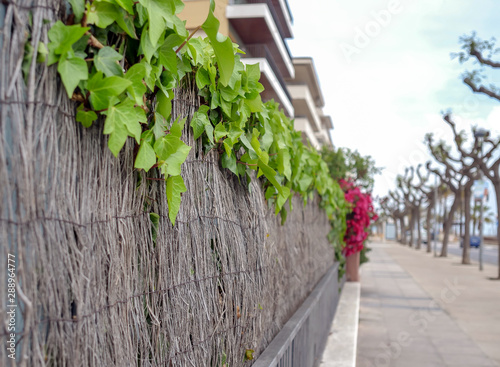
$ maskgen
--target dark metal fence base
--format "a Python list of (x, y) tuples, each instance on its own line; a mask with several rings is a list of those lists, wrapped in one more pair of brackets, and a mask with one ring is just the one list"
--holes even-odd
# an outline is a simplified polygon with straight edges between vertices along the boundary
[(334, 264), (319, 282), (312, 292), (256, 361), (251, 367), (315, 367), (319, 365), (339, 299), (338, 264)]

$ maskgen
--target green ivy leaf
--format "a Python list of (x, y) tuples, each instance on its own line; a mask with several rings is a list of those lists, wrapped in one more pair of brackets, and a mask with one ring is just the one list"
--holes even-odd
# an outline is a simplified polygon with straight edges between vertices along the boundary
[(264, 175), (271, 183), (277, 190), (280, 194), (284, 196), (285, 194), (284, 187), (280, 184), (276, 178), (276, 172), (270, 167), (266, 164), (260, 159), (258, 161), (258, 166), (261, 171), (262, 169), (262, 171)]
[(270, 147), (274, 141), (274, 139), (273, 132), (268, 120), (265, 120), (264, 123), (263, 134), (261, 139), (260, 142), (261, 149), (268, 152)]
[(214, 144), (214, 130), (213, 126), (211, 122), (210, 122), (204, 126), (205, 128), (205, 132), (211, 144)]
[(231, 83), (225, 87), (220, 88), (219, 91), (223, 99), (228, 102), (233, 102), (242, 94), (243, 94), (241, 90), (241, 81), (236, 81), (233, 87), (230, 85)]
[(177, 65), (178, 59), (177, 55), (174, 50), (175, 47), (180, 45), (184, 40), (176, 34), (170, 34), (165, 40), (158, 50), (159, 52), (159, 63), (173, 74), (177, 74)]
[(117, 97), (129, 87), (132, 83), (131, 81), (121, 77), (115, 76), (104, 78), (102, 72), (97, 72), (89, 81), (87, 87), (90, 93), (90, 100), (94, 109), (98, 111), (106, 109), (113, 100), (113, 97)]
[(166, 128), (165, 124), (166, 120), (165, 119), (161, 114), (157, 113), (155, 113), (155, 122), (152, 129), (151, 129), (155, 138), (155, 139), (159, 139), (163, 136), (165, 135)]
[(306, 191), (313, 181), (313, 177), (307, 174), (302, 174), (299, 180), (298, 179), (299, 190), (302, 192), (306, 192)]
[(168, 207), (169, 214), (169, 218), (172, 224), (175, 225), (176, 218), (180, 208), (181, 200), (181, 194), (187, 191), (185, 186), (183, 178), (179, 175), (168, 177), (166, 184), (166, 191)]
[(172, 108), (172, 104), (171, 102), (174, 96), (174, 95), (172, 91), (168, 91), (167, 90), (168, 94), (167, 96), (164, 92), (165, 91), (159, 90), (157, 94), (157, 109), (160, 114), (167, 120), (170, 118)]
[(225, 99), (221, 98), (220, 101), (220, 105), (224, 114), (229, 117), (231, 116), (232, 109), (233, 105), (231, 102), (227, 102)]
[(124, 78), (130, 81), (131, 85), (127, 87), (127, 91), (131, 99), (135, 101), (135, 105), (136, 104), (140, 106), (144, 105), (143, 97), (146, 92), (147, 88), (143, 83), (146, 73), (146, 67), (142, 64), (135, 64), (127, 70)]
[(143, 64), (147, 69), (151, 69), (146, 74), (145, 81), (148, 88), (153, 92), (155, 89), (156, 83), (158, 79), (162, 72), (162, 71), (159, 67), (155, 65), (150, 65), (149, 63), (145, 63)]
[(22, 67), (21, 69), (23, 73), (25, 82), (27, 81), (33, 58), (34, 49), (31, 43), (27, 42), (25, 45), (24, 55), (22, 63)]
[(37, 57), (36, 61), (39, 63), (41, 63), (45, 62), (46, 59), (49, 52), (46, 45), (42, 42), (39, 42), (38, 47), (37, 53)]
[(205, 64), (205, 60), (207, 56), (207, 53), (205, 52), (206, 42), (200, 38), (191, 38), (188, 42), (187, 44), (188, 52), (191, 58), (193, 59), (194, 65), (201, 64), (199, 65), (203, 65)]
[(187, 117), (186, 117), (182, 119), (177, 118), (176, 121), (173, 122), (171, 127), (170, 128), (170, 133), (171, 135), (176, 137), (181, 138), (182, 134), (185, 124)]
[(230, 128), (228, 132), (227, 139), (225, 140), (230, 140), (233, 145), (237, 143), (242, 135), (243, 133), (243, 131), (238, 124), (237, 124), (233, 122), (230, 124)]
[(134, 22), (134, 16), (128, 13), (122, 9), (120, 9), (120, 15), (116, 17), (115, 21), (123, 31), (125, 31), (131, 38), (136, 39), (138, 38), (136, 32)]
[(112, 106), (107, 110), (102, 113), (107, 115), (105, 122), (103, 133), (111, 135), (107, 145), (116, 157), (126, 141), (126, 136), (131, 136), (135, 138), (138, 144), (140, 141), (142, 129), (140, 122), (144, 122), (148, 121), (142, 108), (134, 107), (134, 101), (127, 99), (116, 106)]
[(280, 149), (278, 153), (278, 171), (279, 173), (284, 175), (287, 179), (291, 180), (291, 165), (290, 160), (291, 162), (290, 152), (286, 149)]
[(231, 139), (225, 139), (223, 142), (223, 144), (225, 151), (228, 156), (231, 155), (231, 151), (232, 151), (234, 144), (229, 140)]
[(148, 122), (144, 111), (140, 108), (136, 108), (133, 101), (127, 98), (125, 101), (113, 106), (109, 107), (109, 109), (103, 113), (107, 115), (104, 127), (103, 134), (110, 134), (117, 128), (125, 127), (129, 135), (135, 138), (138, 144), (140, 141), (142, 129), (140, 122)]
[(61, 21), (57, 21), (48, 32), (48, 37), (51, 42), (48, 44), (49, 56), (48, 65), (51, 65), (58, 61), (61, 55), (72, 50), (72, 45), (78, 41), (90, 28), (86, 27), (81, 27), (81, 25), (76, 25), (66, 26)]
[(199, 68), (196, 73), (195, 75), (195, 79), (197, 86), (199, 90), (203, 89), (205, 86), (210, 85), (210, 78), (207, 70), (203, 68)]
[(94, 2), (91, 4), (87, 4), (87, 23), (94, 24), (100, 28), (105, 28), (112, 24), (120, 15), (120, 12), (118, 7), (114, 5), (107, 2)]
[(286, 221), (287, 217), (287, 211), (285, 207), (283, 207), (284, 203), (280, 205), (282, 206), (280, 213), (281, 217), (281, 225), (284, 225)]
[(205, 126), (207, 125), (211, 125), (211, 122), (210, 122), (207, 114), (209, 110), (209, 106), (203, 105), (199, 107), (199, 109), (194, 114), (190, 125), (193, 129), (194, 137), (195, 140), (199, 138), (203, 133), (205, 130)]
[(241, 141), (247, 150), (248, 153), (250, 158), (253, 159), (257, 159), (258, 157), (257, 153), (254, 149), (252, 145), (246, 136), (243, 133), (240, 138)]
[(83, 16), (85, 9), (85, 0), (68, 0), (75, 16), (75, 22), (78, 23), (80, 22)]
[(63, 83), (67, 92), (68, 97), (71, 98), (75, 89), (80, 81), (88, 79), (88, 70), (87, 64), (84, 59), (80, 58), (76, 56), (67, 56), (63, 55), (59, 61), (57, 69), (61, 77)]
[(260, 112), (263, 110), (263, 106), (262, 101), (260, 94), (256, 94), (258, 95), (255, 98), (251, 99), (245, 99), (245, 105), (249, 107), (250, 111), (250, 112), (254, 113), (256, 112)]
[(116, 128), (110, 135), (108, 141), (108, 147), (114, 156), (117, 157), (120, 151), (124, 145), (127, 139), (128, 135), (127, 129), (121, 126), (119, 127), (121, 128)]
[(245, 67), (248, 83), (254, 83), (259, 82), (261, 76), (260, 67), (258, 63), (254, 64), (246, 64)]
[(149, 35), (151, 43), (154, 47), (157, 45), (161, 35), (164, 31), (166, 27), (172, 25), (177, 34), (181, 37), (186, 38), (188, 35), (183, 22), (176, 16), (176, 13), (180, 12), (183, 6), (182, 1), (172, 0), (168, 1), (160, 0), (140, 0), (140, 2), (147, 10), (149, 17)]
[(140, 53), (142, 52), (144, 55), (147, 62), (148, 63), (150, 63), (152, 58), (155, 54), (160, 45), (153, 45), (150, 39), (149, 35), (149, 31), (147, 29), (142, 32), (141, 36), (140, 45)]
[(237, 176), (239, 176), (236, 157), (233, 151), (232, 152), (231, 150), (229, 155), (226, 151), (222, 153), (221, 158), (222, 167), (228, 169), (232, 172)]
[(159, 226), (159, 221), (160, 217), (158, 214), (151, 212), (150, 215), (150, 219), (152, 224), (151, 228), (152, 232), (152, 239), (155, 244), (156, 242)]
[(219, 68), (220, 77), (220, 81), (224, 86), (228, 85), (230, 79), (235, 65), (235, 59), (232, 41), (228, 37), (224, 36), (218, 32), (220, 23), (214, 15), (213, 13), (215, 6), (214, 0), (210, 0), (210, 4), (209, 13), (205, 21), (202, 26), (202, 28), (207, 35), (214, 50)]
[(97, 114), (93, 111), (86, 111), (85, 112), (83, 103), (77, 108), (76, 121), (82, 123), (82, 125), (86, 128), (90, 127), (94, 121), (98, 118)]
[(156, 155), (154, 150), (152, 146), (148, 143), (143, 141), (140, 146), (135, 162), (134, 167), (137, 169), (142, 169), (148, 172), (156, 163)]
[(226, 136), (227, 134), (227, 132), (222, 122), (219, 122), (216, 126), (214, 132), (215, 137), (215, 141), (218, 142), (221, 138)]
[(114, 0), (120, 7), (127, 11), (130, 15), (134, 15), (134, 11), (133, 7), (134, 5), (134, 1), (132, 0)]
[(117, 76), (122, 76), (123, 72), (122, 68), (118, 63), (118, 61), (122, 60), (123, 56), (112, 48), (107, 46), (106, 46), (100, 50), (94, 58), (94, 64), (97, 70), (101, 71), (108, 77), (116, 75)]
[(155, 142), (154, 148), (155, 152), (159, 159), (159, 161), (163, 161), (162, 168), (162, 172), (166, 175), (176, 176), (181, 174), (181, 165), (186, 159), (192, 147), (187, 146), (180, 138), (170, 135), (166, 135)]

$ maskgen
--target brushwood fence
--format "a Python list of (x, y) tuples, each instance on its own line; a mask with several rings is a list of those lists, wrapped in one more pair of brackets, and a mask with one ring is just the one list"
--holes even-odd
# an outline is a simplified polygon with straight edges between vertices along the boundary
[[(325, 239), (330, 226), (316, 200), (304, 207), (298, 197), (293, 200), (294, 208), (283, 227), (267, 206), (257, 179), (252, 181), (249, 189), (233, 175), (220, 167), (216, 151), (203, 156), (201, 143), (194, 141), (190, 129), (186, 127), (182, 139), (193, 148), (182, 170), (187, 189), (174, 227), (169, 223), (164, 182), (154, 173), (147, 176), (133, 169), (134, 143), (129, 140), (117, 159), (107, 149), (107, 137), (102, 134), (102, 122), (86, 129), (75, 122), (75, 104), (68, 99), (53, 67), (31, 62), (29, 76), (24, 80), (22, 69), (26, 41), (36, 50), (39, 42), (47, 43), (48, 26), (65, 12), (64, 2), (53, 0), (0, 2), (0, 262), (0, 311), (3, 319), (0, 328), (0, 366), (250, 366), (254, 361), (244, 359), (250, 349), (258, 357), (334, 262), (334, 251)], [(191, 117), (199, 104), (194, 85), (187, 84), (177, 91), (173, 104), (173, 117)], [(8, 356), (12, 333), (15, 340), (15, 361)], [(15, 285), (15, 300), (9, 304), (10, 283)], [(159, 214), (158, 228), (153, 223), (149, 213)]]

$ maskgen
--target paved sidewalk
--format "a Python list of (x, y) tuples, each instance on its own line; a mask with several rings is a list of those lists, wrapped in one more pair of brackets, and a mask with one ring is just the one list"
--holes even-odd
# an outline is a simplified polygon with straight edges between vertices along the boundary
[(460, 258), (453, 256), (446, 258), (435, 258), (430, 254), (412, 249), (393, 242), (387, 244), (373, 243), (369, 245), (373, 250), (368, 254), (370, 262), (362, 266), (361, 277), (361, 291), (357, 362), (357, 367), (396, 367), (471, 366), (475, 367), (500, 366), (500, 282), (487, 280), (496, 275), (496, 267), (487, 265), (482, 273), (474, 266), (459, 265)]

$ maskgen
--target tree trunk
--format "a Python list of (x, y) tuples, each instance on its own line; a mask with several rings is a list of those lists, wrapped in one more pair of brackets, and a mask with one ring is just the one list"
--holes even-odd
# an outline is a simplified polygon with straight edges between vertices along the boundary
[(414, 242), (414, 219), (415, 221), (414, 209), (411, 209), (410, 212), (410, 224), (409, 222), (410, 232), (409, 247), (412, 247)]
[(498, 257), (498, 279), (500, 279), (500, 226), (498, 225), (498, 221), (500, 218), (500, 182), (499, 161), (492, 166), (493, 175), (485, 173), (490, 180), (494, 188), (496, 197), (497, 215), (497, 235)]
[(395, 230), (396, 241), (397, 239), (398, 241), (398, 222), (396, 217), (392, 217), (394, 222)]
[(464, 220), (465, 224), (463, 242), (462, 260), (462, 264), (470, 264), (470, 232), (471, 210), (471, 204), (470, 206), (471, 198), (471, 193), (472, 179), (470, 184), (468, 182), (464, 189), (464, 210), (465, 218)]
[(406, 237), (404, 221), (404, 216), (400, 217), (400, 224), (401, 236), (400, 243), (402, 244), (406, 244)]
[[(475, 209), (473, 211), (474, 215), (472, 222), (473, 222), (472, 233), (473, 236), (477, 235), (476, 234), (476, 229), (477, 223), (476, 218), (477, 214)], [(475, 206), (474, 204), (474, 209), (475, 207)]]
[(455, 194), (455, 198), (453, 203), (450, 209), (447, 214), (447, 216), (444, 222), (444, 229), (442, 249), (441, 250), (440, 257), (447, 257), (447, 249), (449, 241), (449, 237), (450, 231), (452, 227), (454, 214), (457, 208), (460, 203), (460, 196)]
[[(494, 187), (495, 191), (497, 208), (497, 214), (500, 215), (500, 211), (499, 213), (500, 207), (500, 177), (496, 177), (496, 179), (491, 181)], [(498, 277), (500, 280), (500, 227), (498, 224), (498, 220), (497, 222), (497, 235), (498, 255)]]
[(417, 231), (417, 238), (416, 249), (419, 250), (421, 249), (421, 245), (422, 239), (421, 233), (420, 212), (420, 206), (419, 206), (415, 209), (416, 213), (416, 217)]
[(433, 206), (433, 203), (431, 202), (428, 207), (427, 210), (426, 220), (427, 234), (427, 253), (430, 253), (432, 250), (431, 246), (432, 236), (432, 232), (434, 229), (435, 228), (431, 228), (431, 218)]
[[(464, 236), (464, 231), (462, 221), (464, 217), (464, 211), (467, 210), (463, 202), (462, 201), (460, 205), (459, 224), (459, 238), (463, 238), (461, 237)], [(461, 197), (466, 194), (462, 191), (460, 191), (460, 195)], [(465, 191), (465, 188), (464, 189)], [(465, 199), (465, 196), (464, 197)], [(470, 214), (470, 211), (469, 212)]]

